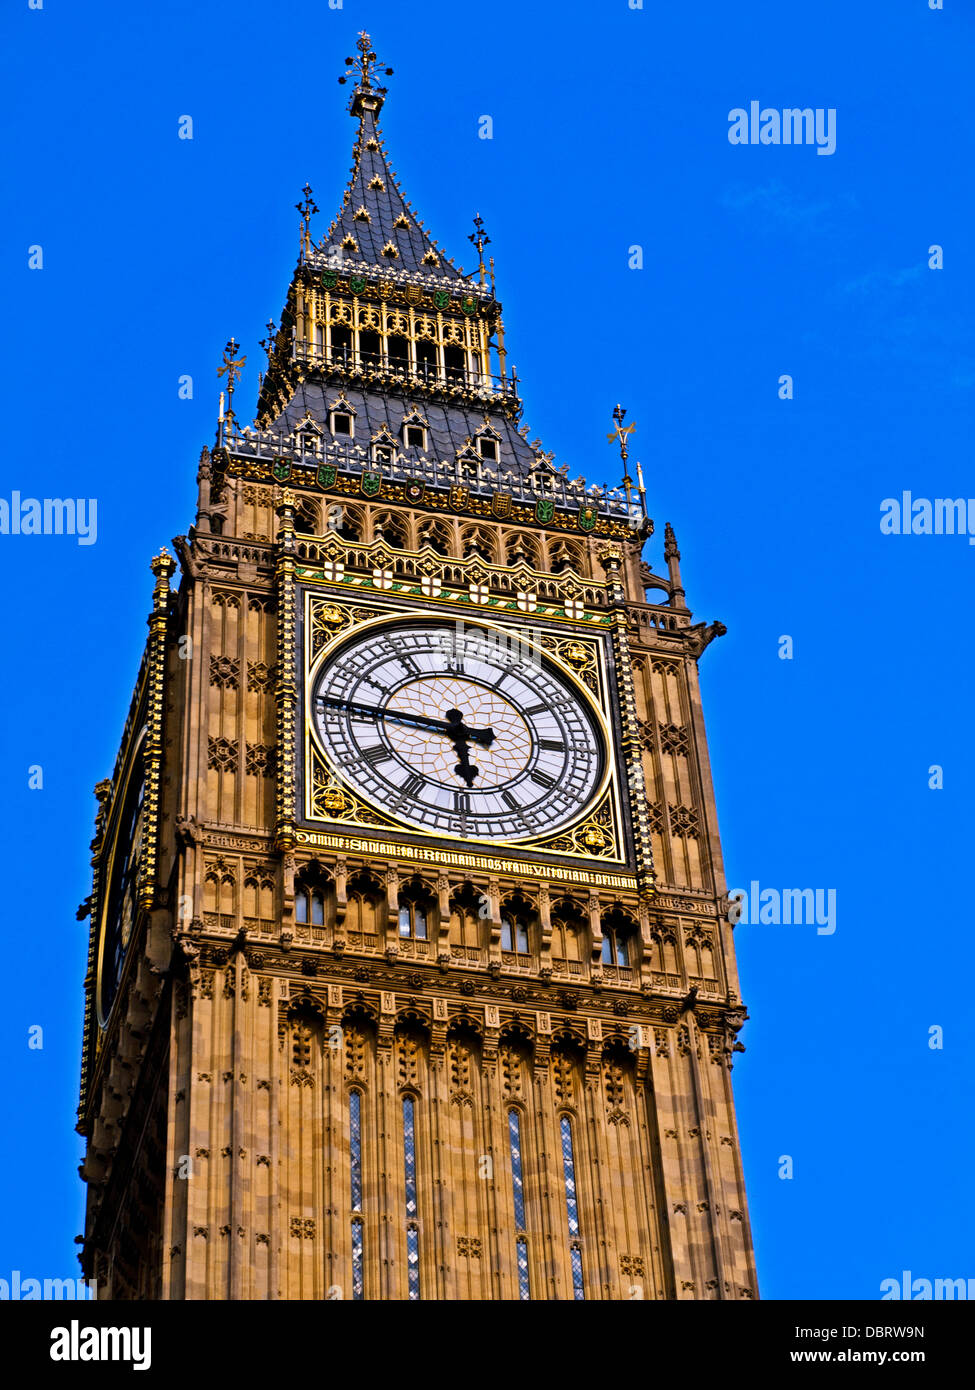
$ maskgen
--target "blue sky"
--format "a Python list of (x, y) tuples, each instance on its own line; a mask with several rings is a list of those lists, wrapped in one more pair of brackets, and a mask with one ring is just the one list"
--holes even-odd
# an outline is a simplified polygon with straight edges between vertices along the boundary
[[(0, 1018), (9, 1170), (0, 1218), (0, 1273), (73, 1274), (83, 1206), (75, 1119), (86, 930), (73, 916), (89, 889), (94, 781), (110, 773), (146, 631), (152, 554), (192, 522), (198, 449), (212, 440), (220, 349), (234, 333), (250, 360), (237, 403), (252, 410), (265, 320), (278, 317), (295, 257), (299, 188), (310, 180), (326, 226), (341, 200), (355, 130), (336, 79), (363, 26), (395, 73), (382, 124), (405, 193), (451, 256), (469, 267), (471, 215), (484, 216), (531, 433), (590, 481), (618, 481), (606, 436), (617, 400), (628, 408), (658, 530), (646, 553), (659, 567), (664, 520), (676, 526), (690, 607), (730, 629), (701, 659), (703, 695), (729, 882), (836, 890), (837, 927), (740, 925), (736, 938), (749, 1021), (733, 1077), (763, 1296), (876, 1298), (886, 1276), (974, 1277), (967, 1174), (972, 1146), (973, 1027), (967, 980), (971, 839), (972, 579), (975, 551), (962, 536), (881, 536), (883, 498), (975, 496), (970, 459), (975, 353), (972, 342), (971, 11), (955, 0), (933, 13), (925, 0), (626, 6), (345, 0), (340, 11), (310, 0), (75, 5), (16, 1), (1, 18), (0, 79), (6, 165), (0, 258), (6, 313), (2, 495), (97, 498), (98, 541), (0, 535), (0, 618), (8, 660), (0, 741), (6, 877), (6, 1005)], [(728, 111), (750, 104), (836, 108), (836, 151), (728, 143)], [(177, 379), (193, 376), (194, 400), (178, 400)], [(944, 246), (944, 270), (928, 269), (930, 245)], [(30, 1026), (44, 1027), (44, 1050), (27, 1049)], [(778, 399), (780, 375), (794, 377), (794, 400)], [(176, 139), (183, 114), (193, 116), (194, 140)], [(29, 766), (43, 767), (43, 790), (28, 790)], [(27, 269), (32, 245), (43, 246), (43, 270)], [(493, 116), (493, 140), (477, 139), (483, 114)], [(794, 659), (778, 658), (780, 636), (793, 637)], [(627, 268), (631, 246), (642, 246), (643, 270)], [(927, 786), (933, 764), (943, 767), (943, 790)], [(792, 1156), (794, 1177), (779, 1179), (780, 1156)], [(942, 1050), (927, 1046), (933, 1025), (945, 1030)]]

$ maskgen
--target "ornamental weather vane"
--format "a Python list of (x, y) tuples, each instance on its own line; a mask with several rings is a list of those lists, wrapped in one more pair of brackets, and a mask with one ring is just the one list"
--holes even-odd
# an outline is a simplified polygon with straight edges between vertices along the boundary
[(227, 421), (232, 427), (235, 420), (235, 414), (232, 407), (233, 396), (237, 380), (241, 374), (246, 362), (246, 357), (236, 358), (240, 346), (233, 336), (225, 345), (222, 364), (217, 371), (218, 378), (226, 374), (227, 380), (228, 407), (225, 413), (221, 410), (221, 419)]
[(310, 250), (310, 218), (319, 211), (313, 199), (311, 187), (307, 181), (302, 190), (304, 196), (304, 201), (294, 205), (301, 218), (300, 242), (302, 255), (307, 256)]
[(484, 247), (490, 244), (491, 240), (484, 228), (483, 220), (479, 213), (475, 213), (473, 220), (475, 229), (473, 233), (469, 234), (468, 239), (476, 247), (479, 258), (479, 275), (481, 285), (485, 284), (485, 274), (486, 268), (484, 263), (483, 252)]
[[(350, 56), (345, 59), (346, 66), (354, 66), (358, 68), (358, 85), (364, 88), (373, 88), (374, 66), (379, 63), (378, 55), (372, 50), (370, 36), (365, 31), (361, 31), (356, 43), (359, 53), (359, 57)], [(393, 68), (386, 67), (382, 70), (385, 76), (393, 76)], [(374, 90), (384, 94), (387, 88), (377, 85)], [(338, 80), (343, 85), (348, 79), (348, 75), (341, 75)]]
[[(628, 509), (631, 505), (631, 491), (633, 482), (628, 473), (628, 437), (636, 431), (636, 424), (623, 425), (627, 411), (618, 403), (613, 412), (613, 418), (616, 423), (615, 430), (607, 435), (607, 441), (611, 443), (615, 440), (619, 445), (624, 472), (622, 483), (626, 496)], [(638, 461), (637, 468), (641, 506), (645, 512), (645, 491), (641, 466)]]

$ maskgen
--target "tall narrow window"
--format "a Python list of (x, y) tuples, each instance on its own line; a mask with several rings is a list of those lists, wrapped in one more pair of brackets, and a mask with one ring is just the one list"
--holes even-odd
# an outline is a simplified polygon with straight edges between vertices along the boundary
[(528, 928), (526, 922), (520, 917), (511, 918), (503, 916), (501, 924), (501, 945), (503, 950), (510, 951), (520, 954), (529, 954)]
[(401, 895), (399, 901), (398, 917), (399, 923), (399, 933), (401, 937), (427, 940), (427, 913), (424, 905)]
[(509, 1140), (513, 1193), (513, 1201), (516, 1236), (516, 1252), (520, 1301), (529, 1301), (531, 1297), (527, 1239), (525, 1233), (526, 1228), (520, 1123), (520, 1112), (513, 1108), (508, 1112), (509, 1126)]
[(353, 1300), (364, 1299), (363, 1254), (362, 1184), (361, 1113), (361, 1094), (357, 1091), (351, 1091), (349, 1096), (350, 1118), (350, 1187), (351, 1209), (352, 1281)]
[(604, 925), (601, 955), (603, 963), (614, 965), (620, 968), (626, 968), (629, 964), (629, 951), (627, 937), (619, 930)]
[(564, 1115), (560, 1118), (561, 1141), (565, 1191), (566, 1197), (573, 1293), (574, 1300), (579, 1301), (585, 1299), (583, 1280), (581, 1249), (579, 1239), (578, 1203), (576, 1189), (572, 1126), (571, 1118)]
[(303, 884), (298, 884), (295, 890), (295, 919), (298, 924), (305, 924), (322, 925), (324, 921), (324, 898), (320, 888)]
[(407, 1096), (403, 1100), (406, 1219), (408, 1299), (416, 1302), (420, 1297), (417, 1188), (416, 1181), (415, 1131), (415, 1106), (412, 1098)]

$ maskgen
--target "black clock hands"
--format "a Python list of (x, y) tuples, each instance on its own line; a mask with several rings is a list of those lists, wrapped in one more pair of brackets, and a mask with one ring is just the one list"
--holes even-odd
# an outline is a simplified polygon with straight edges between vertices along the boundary
[(464, 724), (462, 713), (455, 709), (448, 710), (446, 719), (412, 715), (378, 707), (361, 704), (335, 697), (317, 696), (318, 703), (345, 710), (353, 714), (382, 718), (388, 721), (441, 733), (452, 742), (459, 759), (454, 771), (470, 788), (480, 769), (471, 763), (468, 754), (468, 744), (472, 743), (487, 747), (494, 741), (494, 729), (472, 729)]
[(462, 713), (454, 708), (447, 712), (447, 725), (446, 736), (452, 741), (459, 760), (454, 770), (456, 774), (464, 780), (469, 789), (472, 785), (474, 779), (479, 773), (479, 768), (470, 763), (468, 755), (468, 741), (475, 742), (486, 746), (490, 745), (494, 737), (492, 729), (480, 730), (473, 730), (464, 726)]

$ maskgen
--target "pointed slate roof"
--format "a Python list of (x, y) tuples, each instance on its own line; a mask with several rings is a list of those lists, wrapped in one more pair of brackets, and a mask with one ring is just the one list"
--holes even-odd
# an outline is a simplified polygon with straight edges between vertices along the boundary
[[(452, 282), (466, 279), (421, 226), (416, 214), (402, 192), (391, 168), (378, 123), (384, 88), (359, 84), (349, 109), (361, 122), (354, 150), (354, 163), (341, 208), (316, 250), (327, 255), (330, 250), (341, 248), (342, 257), (366, 266), (380, 266), (428, 276), (432, 275)], [(342, 243), (350, 236), (356, 241), (357, 250), (342, 248)]]

